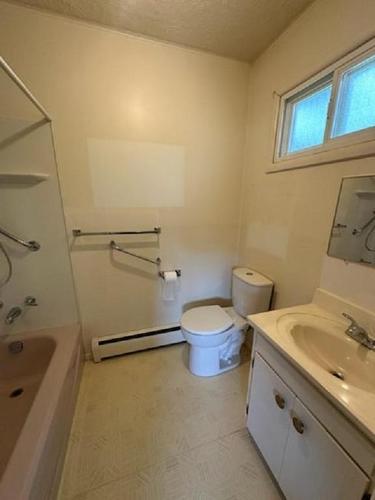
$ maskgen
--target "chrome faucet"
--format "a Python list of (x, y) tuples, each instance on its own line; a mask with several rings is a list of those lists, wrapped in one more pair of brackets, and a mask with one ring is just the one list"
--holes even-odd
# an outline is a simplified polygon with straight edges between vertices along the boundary
[(12, 325), (15, 321), (22, 313), (22, 308), (19, 306), (15, 306), (11, 308), (7, 314), (5, 319), (5, 323), (8, 325)]
[(345, 332), (347, 335), (364, 346), (371, 350), (375, 350), (375, 339), (369, 336), (365, 329), (359, 325), (353, 317), (345, 312), (341, 314), (352, 323), (350, 325)]

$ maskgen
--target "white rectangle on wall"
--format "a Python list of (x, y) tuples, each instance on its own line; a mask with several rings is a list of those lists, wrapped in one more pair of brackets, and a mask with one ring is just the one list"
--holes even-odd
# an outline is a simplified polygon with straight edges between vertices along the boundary
[(115, 208), (168, 207), (184, 207), (185, 147), (178, 145), (163, 144), (144, 142), (135, 142), (116, 140), (88, 139), (88, 155), (91, 174), (94, 203), (96, 207)]

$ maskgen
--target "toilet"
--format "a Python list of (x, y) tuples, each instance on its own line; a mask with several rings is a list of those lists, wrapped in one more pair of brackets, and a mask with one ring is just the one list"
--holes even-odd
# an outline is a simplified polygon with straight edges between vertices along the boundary
[(245, 338), (244, 331), (247, 326), (246, 316), (253, 314), (268, 311), (273, 287), (273, 282), (259, 273), (248, 268), (241, 267), (233, 270), (232, 279), (232, 297), (233, 307), (223, 307), (216, 305), (205, 306), (192, 308), (184, 313), (181, 318), (181, 331), (190, 348), (189, 361), (189, 369), (195, 376), (214, 376), (234, 368), (240, 364), (240, 349)]

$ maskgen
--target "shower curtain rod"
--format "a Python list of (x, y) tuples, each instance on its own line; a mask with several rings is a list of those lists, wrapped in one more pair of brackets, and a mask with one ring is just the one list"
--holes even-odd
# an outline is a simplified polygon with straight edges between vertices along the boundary
[(48, 113), (42, 105), (35, 97), (25, 84), (17, 75), (4, 59), (4, 58), (0, 56), (0, 65), (1, 67), (19, 88), (30, 100), (44, 116), (48, 122), (53, 121)]

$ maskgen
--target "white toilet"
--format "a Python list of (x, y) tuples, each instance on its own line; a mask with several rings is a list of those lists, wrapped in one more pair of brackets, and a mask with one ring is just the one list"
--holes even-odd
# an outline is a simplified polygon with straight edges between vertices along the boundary
[(269, 308), (273, 285), (272, 281), (257, 272), (247, 268), (235, 268), (232, 274), (232, 295), (233, 307), (223, 308), (218, 305), (198, 307), (186, 311), (181, 317), (181, 328), (183, 336), (190, 345), (189, 366), (190, 370), (194, 375), (203, 376), (211, 376), (216, 375), (238, 366), (240, 359), (240, 349), (244, 339), (244, 330), (247, 325), (246, 316), (256, 313), (267, 311)]

